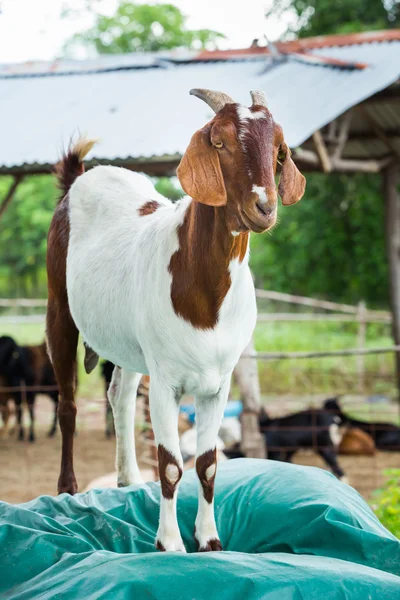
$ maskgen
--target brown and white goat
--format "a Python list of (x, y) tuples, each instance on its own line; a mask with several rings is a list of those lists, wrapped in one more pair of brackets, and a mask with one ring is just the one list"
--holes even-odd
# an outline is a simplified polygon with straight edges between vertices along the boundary
[[(221, 92), (191, 90), (214, 110), (216, 116), (193, 136), (176, 173), (187, 196), (174, 205), (158, 193), (147, 177), (121, 168), (99, 166), (83, 174), (82, 160), (93, 144), (83, 140), (69, 150), (57, 168), (62, 195), (51, 225), (48, 240), (48, 298), (47, 327), (48, 343), (60, 390), (59, 418), (63, 441), (59, 492), (76, 493), (77, 485), (73, 468), (73, 437), (75, 426), (74, 380), (78, 331), (82, 334), (90, 355), (85, 363), (95, 365), (96, 353), (116, 364), (109, 392), (117, 438), (117, 468), (120, 487), (141, 481), (135, 454), (133, 424), (136, 390), (142, 374), (150, 374), (150, 410), (158, 452), (161, 492), (160, 519), (156, 542), (158, 549), (185, 551), (176, 517), (177, 491), (183, 468), (177, 427), (180, 396), (185, 393), (195, 396), (197, 432), (196, 470), (199, 480), (199, 505), (194, 534), (201, 552), (222, 549), (215, 523), (213, 500), (216, 471), (216, 439), (229, 392), (232, 370), (251, 337), (257, 319), (254, 287), (248, 263), (250, 231), (262, 233), (276, 224), (278, 191), (285, 206), (296, 203), (304, 194), (305, 180), (293, 163), (280, 126), (275, 123), (262, 92), (251, 92), (253, 103), (248, 109)], [(276, 165), (281, 164), (279, 189), (275, 183)]]

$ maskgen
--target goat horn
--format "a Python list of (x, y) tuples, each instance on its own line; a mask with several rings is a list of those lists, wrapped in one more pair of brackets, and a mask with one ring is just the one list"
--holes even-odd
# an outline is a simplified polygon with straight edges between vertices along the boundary
[(206, 89), (191, 89), (189, 93), (192, 95), (196, 96), (208, 104), (212, 109), (216, 114), (227, 104), (233, 104), (234, 100), (229, 96), (225, 93)]
[(251, 90), (250, 93), (252, 100), (253, 107), (255, 105), (259, 105), (265, 107), (267, 107), (267, 103), (266, 96), (264, 92), (259, 90)]

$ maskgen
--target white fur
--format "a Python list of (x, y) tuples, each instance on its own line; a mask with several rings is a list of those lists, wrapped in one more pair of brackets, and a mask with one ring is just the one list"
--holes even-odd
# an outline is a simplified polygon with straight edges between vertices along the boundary
[[(168, 269), (171, 257), (178, 248), (177, 229), (182, 223), (191, 199), (186, 197), (174, 205), (157, 193), (148, 177), (121, 168), (99, 166), (80, 176), (70, 188), (70, 236), (67, 261), (67, 287), (71, 314), (86, 343), (100, 355), (122, 368), (122, 391), (112, 403), (116, 421), (118, 452), (117, 464), (120, 482), (132, 483), (137, 476), (133, 442), (133, 416), (134, 390), (139, 378), (132, 373), (150, 374), (150, 411), (157, 444), (162, 444), (181, 463), (177, 425), (177, 390), (193, 395), (203, 409), (197, 418), (198, 436), (198, 455), (215, 447), (220, 422), (228, 394), (231, 373), (250, 338), (256, 322), (256, 308), (254, 288), (248, 264), (248, 251), (242, 263), (235, 259), (230, 264), (231, 286), (220, 308), (218, 321), (213, 330), (199, 330), (175, 314), (171, 300), (171, 275)], [(176, 520), (176, 492), (174, 502), (167, 505), (162, 497), (158, 538), (167, 550), (177, 549), (181, 543)], [(152, 214), (139, 217), (139, 208), (150, 200), (157, 200), (162, 206)], [(206, 526), (207, 518), (199, 521), (199, 529)]]
[(336, 446), (339, 446), (343, 436), (338, 425), (337, 424), (333, 424), (329, 426), (329, 434), (333, 444)]
[(108, 393), (108, 398), (113, 411), (114, 420), (116, 431), (116, 466), (117, 470), (118, 486), (121, 487), (133, 484), (139, 484), (143, 482), (137, 462), (136, 457), (134, 433), (134, 420), (135, 414), (136, 394), (140, 379), (140, 374), (134, 373), (115, 367)]
[(259, 198), (260, 202), (263, 203), (263, 204), (268, 202), (268, 199), (265, 190), (266, 189), (260, 186), (254, 185), (252, 187), (252, 192), (256, 194)]
[(261, 119), (266, 118), (266, 114), (262, 111), (252, 111), (248, 108), (244, 106), (238, 104), (237, 109), (237, 113), (240, 121), (244, 121), (247, 119)]

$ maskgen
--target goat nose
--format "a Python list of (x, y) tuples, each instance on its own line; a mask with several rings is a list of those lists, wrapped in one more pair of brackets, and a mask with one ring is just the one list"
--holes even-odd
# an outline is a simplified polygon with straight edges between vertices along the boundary
[(261, 186), (253, 185), (252, 190), (256, 197), (256, 202), (264, 205), (272, 210), (274, 210), (276, 206), (277, 202), (277, 191), (275, 186), (273, 187), (270, 186), (266, 187)]

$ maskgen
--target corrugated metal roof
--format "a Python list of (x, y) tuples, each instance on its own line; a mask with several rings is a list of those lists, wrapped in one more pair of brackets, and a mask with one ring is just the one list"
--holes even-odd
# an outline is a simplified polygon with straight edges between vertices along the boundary
[(187, 94), (191, 87), (202, 87), (224, 90), (239, 102), (249, 105), (249, 89), (265, 89), (274, 118), (283, 126), (287, 143), (292, 147), (299, 146), (314, 132), (351, 107), (392, 84), (399, 77), (400, 41), (384, 41), (314, 50), (315, 55), (368, 64), (364, 69), (342, 69), (300, 62), (292, 58), (270, 69), (270, 60), (261, 56), (252, 60), (213, 62), (178, 62), (163, 68), (139, 64), (143, 58), (124, 57), (126, 68), (107, 57), (114, 67), (82, 71), (78, 74), (46, 76), (0, 77), (0, 129), (2, 141), (0, 148), (0, 165), (8, 167), (38, 164), (53, 164), (59, 156), (61, 147), (66, 145), (72, 134), (79, 130), (102, 140), (94, 150), (95, 158), (109, 160), (146, 157), (175, 156), (183, 153), (193, 132), (212, 117), (211, 110), (203, 103)]

